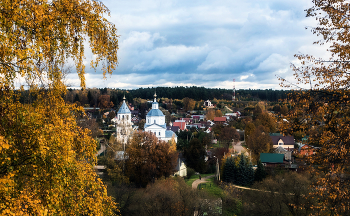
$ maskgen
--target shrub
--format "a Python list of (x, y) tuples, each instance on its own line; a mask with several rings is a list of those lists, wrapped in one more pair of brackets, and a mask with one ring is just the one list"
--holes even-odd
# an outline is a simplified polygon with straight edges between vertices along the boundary
[(190, 177), (195, 174), (195, 170), (191, 168), (187, 168), (187, 179), (188, 179), (192, 178)]

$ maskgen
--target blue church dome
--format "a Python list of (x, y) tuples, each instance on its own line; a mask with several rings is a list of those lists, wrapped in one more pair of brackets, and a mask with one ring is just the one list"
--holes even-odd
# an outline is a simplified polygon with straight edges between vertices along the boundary
[(131, 114), (131, 113), (128, 107), (125, 102), (124, 100), (123, 103), (118, 112), (118, 114)]
[(157, 109), (151, 109), (148, 113), (147, 115), (148, 117), (153, 116), (164, 116), (164, 115), (161, 110)]

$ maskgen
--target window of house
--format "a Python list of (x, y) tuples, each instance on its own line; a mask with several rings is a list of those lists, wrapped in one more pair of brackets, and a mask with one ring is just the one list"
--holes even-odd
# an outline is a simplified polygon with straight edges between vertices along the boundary
[(278, 145), (283, 145), (283, 142), (279, 142)]
[(159, 137), (161, 135), (159, 131)]
[(156, 123), (156, 120), (154, 120), (154, 123)]

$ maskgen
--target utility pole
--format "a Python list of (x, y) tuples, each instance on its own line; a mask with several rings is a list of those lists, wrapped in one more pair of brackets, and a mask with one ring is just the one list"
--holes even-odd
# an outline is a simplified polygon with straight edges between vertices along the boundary
[(232, 100), (235, 101), (236, 100), (235, 97), (235, 89), (236, 91), (235, 86), (235, 79), (233, 79), (233, 95)]

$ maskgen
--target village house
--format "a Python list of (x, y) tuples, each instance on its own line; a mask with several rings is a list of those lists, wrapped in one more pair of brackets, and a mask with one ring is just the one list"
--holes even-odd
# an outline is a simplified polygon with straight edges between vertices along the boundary
[(181, 129), (179, 130), (185, 130), (186, 128), (186, 122), (183, 120), (175, 120), (175, 122), (171, 125), (173, 126), (177, 126)]
[(274, 153), (280, 154), (284, 154), (284, 160), (289, 161), (293, 160), (292, 159), (292, 151), (289, 151), (285, 149), (282, 146), (278, 146), (274, 151)]
[(264, 166), (269, 167), (273, 167), (284, 166), (284, 154), (270, 153), (260, 153), (260, 159)]
[(315, 154), (315, 149), (314, 147), (307, 144), (303, 144), (301, 145), (300, 145), (298, 150), (299, 154), (299, 155), (304, 156), (309, 156)]
[(205, 115), (192, 115), (192, 118), (194, 122), (196, 122), (203, 121), (205, 117)]
[(177, 164), (175, 168), (175, 171), (174, 176), (178, 176), (182, 177), (187, 176), (187, 166), (185, 164), (183, 159), (179, 157), (178, 156)]
[(174, 132), (174, 133), (179, 132), (180, 132), (180, 127), (178, 126), (167, 126), (167, 130), (170, 130)]
[(214, 123), (217, 124), (222, 124), (226, 122), (227, 120), (227, 118), (225, 117), (214, 117)]
[(273, 144), (273, 148), (281, 147), (289, 151), (293, 151), (295, 143), (294, 138), (293, 136), (274, 135), (270, 135)]
[(210, 100), (208, 100), (204, 102), (203, 106), (206, 107), (210, 107), (208, 108), (212, 107), (213, 107), (213, 106)]

